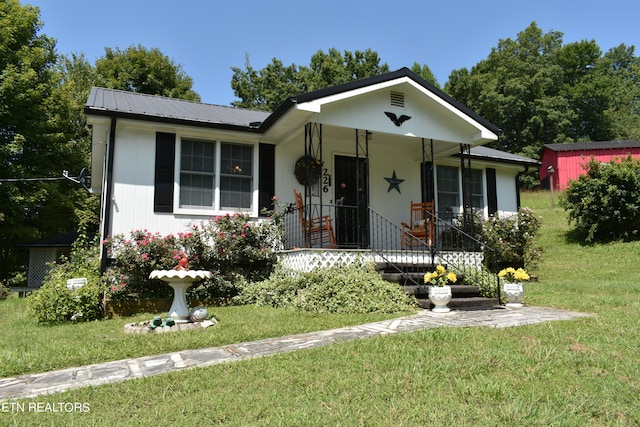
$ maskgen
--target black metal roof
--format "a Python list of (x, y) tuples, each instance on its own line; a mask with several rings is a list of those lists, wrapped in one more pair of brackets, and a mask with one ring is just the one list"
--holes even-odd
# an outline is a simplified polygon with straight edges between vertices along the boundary
[(38, 247), (41, 248), (50, 248), (57, 247), (70, 248), (73, 244), (78, 238), (79, 233), (76, 231), (72, 231), (64, 233), (58, 235), (46, 237), (42, 239), (37, 240), (24, 243), (20, 243), (16, 244), (17, 247), (34, 248)]
[(97, 87), (93, 87), (85, 105), (85, 113), (90, 114), (154, 121), (161, 121), (166, 123), (189, 124), (200, 126), (230, 129), (240, 129), (244, 131), (257, 131), (260, 124), (271, 114), (263, 111), (222, 106), (185, 100)]
[[(470, 149), (470, 157), (477, 160), (485, 160), (503, 163), (507, 163), (539, 167), (541, 163), (541, 161), (522, 156), (494, 149), (484, 146), (475, 146)], [(458, 153), (454, 156), (459, 157), (462, 155)]]
[(571, 151), (594, 150), (625, 148), (640, 148), (640, 141), (634, 140), (618, 140), (614, 141), (603, 141), (589, 142), (569, 143), (549, 144), (545, 144), (544, 147), (552, 151)]
[(405, 67), (399, 70), (322, 89), (297, 95), (287, 99), (272, 113), (263, 111), (222, 106), (159, 96), (96, 87), (92, 88), (85, 107), (85, 113), (90, 114), (180, 124), (188, 124), (206, 127), (232, 129), (255, 132), (264, 132), (276, 122), (280, 117), (297, 103), (301, 103), (381, 83), (404, 77), (408, 77), (460, 111), (498, 135), (502, 133), (500, 129), (464, 105), (455, 100)]

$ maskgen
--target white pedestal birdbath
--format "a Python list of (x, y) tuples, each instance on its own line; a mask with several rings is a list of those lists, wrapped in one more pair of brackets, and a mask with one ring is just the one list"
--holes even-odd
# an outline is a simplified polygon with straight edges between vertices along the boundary
[(174, 297), (173, 302), (169, 311), (169, 317), (173, 318), (176, 323), (188, 323), (190, 320), (190, 312), (186, 302), (186, 290), (197, 281), (211, 277), (211, 272), (204, 270), (187, 270), (186, 263), (184, 257), (179, 266), (172, 270), (153, 270), (148, 278), (153, 279), (159, 279), (165, 282), (174, 289)]

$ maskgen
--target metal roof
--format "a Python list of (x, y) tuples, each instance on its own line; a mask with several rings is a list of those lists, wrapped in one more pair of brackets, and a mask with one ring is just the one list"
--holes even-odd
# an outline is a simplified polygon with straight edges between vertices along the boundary
[[(508, 163), (538, 166), (542, 163), (537, 160), (522, 156), (494, 149), (484, 146), (475, 146), (470, 148), (470, 154), (472, 158), (488, 160), (499, 162)], [(460, 157), (460, 154), (455, 155)]]
[(396, 71), (370, 77), (302, 94), (288, 98), (272, 113), (263, 111), (222, 106), (159, 96), (96, 87), (92, 88), (85, 107), (85, 113), (107, 116), (114, 116), (144, 120), (197, 125), (207, 127), (239, 129), (256, 132), (264, 132), (297, 103), (301, 103), (405, 77), (409, 78), (486, 128), (497, 135), (503, 133), (500, 129), (464, 105), (460, 103), (413, 72), (406, 67)]
[(618, 140), (614, 141), (605, 141), (587, 142), (571, 143), (549, 144), (545, 144), (544, 147), (552, 151), (571, 151), (594, 150), (628, 148), (640, 148), (640, 142), (636, 140)]
[(185, 100), (97, 87), (93, 87), (85, 105), (85, 113), (146, 120), (179, 123), (185, 123), (209, 127), (234, 128), (242, 128), (246, 130), (257, 130), (258, 126), (271, 114), (267, 112), (208, 104)]

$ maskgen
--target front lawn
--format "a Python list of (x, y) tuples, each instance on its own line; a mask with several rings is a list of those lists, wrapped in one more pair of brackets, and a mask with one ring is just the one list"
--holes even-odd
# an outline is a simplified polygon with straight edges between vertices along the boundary
[[(85, 413), (0, 413), (0, 423), (34, 425), (129, 425), (135, 420), (135, 425), (230, 425), (234, 426), (291, 425), (395, 425), (415, 426), (432, 425), (569, 426), (640, 425), (640, 281), (640, 242), (585, 245), (573, 240), (562, 209), (551, 209), (549, 193), (524, 193), (522, 202), (543, 218), (539, 242), (544, 248), (542, 262), (532, 271), (540, 281), (526, 285), (526, 303), (595, 313), (593, 317), (503, 329), (481, 328), (442, 328), (354, 341), (251, 360), (213, 366), (35, 398), (37, 403), (86, 402), (91, 409)], [(46, 336), (59, 355), (65, 346), (53, 344), (76, 327), (79, 335), (68, 339), (70, 354), (104, 341), (106, 358), (132, 357), (150, 351), (164, 352), (188, 347), (186, 340), (196, 339), (204, 346), (259, 338), (274, 333), (293, 333), (381, 319), (381, 316), (344, 317), (294, 314), (278, 310), (240, 307), (213, 310), (223, 322), (237, 325), (233, 334), (222, 327), (213, 333), (198, 331), (212, 341), (178, 335), (119, 337), (123, 320), (48, 328), (27, 326), (19, 311), (9, 314), (5, 308), (15, 310), (19, 303), (10, 301), (0, 304), (2, 360), (9, 354), (13, 371), (41, 370), (43, 366), (22, 368), (31, 357), (17, 358), (16, 353), (27, 352), (41, 363), (47, 356)], [(88, 336), (97, 342), (75, 342)], [(29, 341), (38, 344), (31, 352)]]

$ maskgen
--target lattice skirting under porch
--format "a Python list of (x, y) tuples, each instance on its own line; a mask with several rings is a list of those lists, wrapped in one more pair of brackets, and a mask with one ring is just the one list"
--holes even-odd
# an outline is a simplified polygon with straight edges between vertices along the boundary
[(368, 250), (339, 250), (317, 249), (297, 249), (279, 252), (279, 260), (283, 266), (295, 271), (310, 271), (317, 268), (325, 268), (351, 264), (357, 261), (362, 262), (384, 263), (389, 262), (403, 264), (436, 264), (440, 263), (451, 265), (481, 268), (483, 259), (482, 253), (454, 252), (440, 252), (433, 258), (423, 253), (402, 252), (394, 251), (386, 252), (382, 251), (378, 253)]

